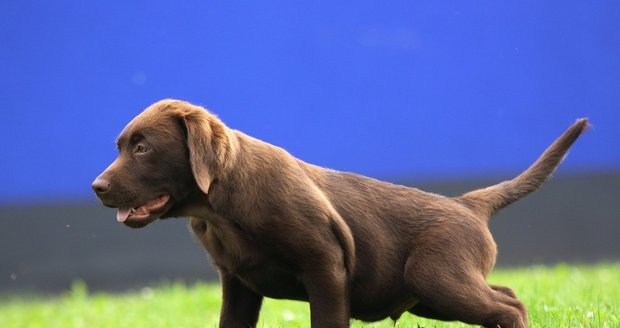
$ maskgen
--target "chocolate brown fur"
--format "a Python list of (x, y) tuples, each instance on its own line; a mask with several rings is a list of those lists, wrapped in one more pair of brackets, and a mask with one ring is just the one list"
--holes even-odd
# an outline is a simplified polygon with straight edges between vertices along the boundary
[(223, 298), (220, 327), (255, 327), (263, 297), (310, 301), (312, 327), (348, 327), (350, 317), (372, 322), (389, 317), (397, 319), (406, 311), (421, 316), (443, 320), (455, 320), (491, 327), (525, 327), (529, 326), (526, 308), (508, 287), (488, 285), (485, 279), (495, 264), (496, 246), (488, 228), (488, 220), (493, 213), (539, 188), (555, 169), (572, 144), (587, 126), (587, 119), (578, 120), (525, 172), (512, 180), (454, 198), (446, 197), (353, 174), (326, 169), (303, 162), (282, 149), (226, 127), (220, 120), (202, 108), (179, 100), (163, 100), (151, 106), (129, 123), (118, 139), (120, 153), (116, 161), (95, 180), (93, 187), (104, 204), (111, 207), (140, 209), (142, 204), (152, 204), (141, 208), (149, 214), (141, 218), (129, 216), (124, 223), (132, 227), (142, 227), (158, 218), (189, 216), (191, 229), (210, 254), (221, 275)]

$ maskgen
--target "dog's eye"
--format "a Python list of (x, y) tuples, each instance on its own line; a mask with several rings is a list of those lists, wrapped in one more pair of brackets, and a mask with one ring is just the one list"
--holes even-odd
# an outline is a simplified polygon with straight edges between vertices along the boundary
[(147, 147), (144, 145), (140, 144), (136, 146), (135, 153), (147, 153), (145, 152), (149, 151), (148, 147)]

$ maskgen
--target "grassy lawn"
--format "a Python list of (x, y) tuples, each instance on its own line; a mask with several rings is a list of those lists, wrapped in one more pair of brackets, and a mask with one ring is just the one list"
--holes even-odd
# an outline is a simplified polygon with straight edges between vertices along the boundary
[[(188, 285), (176, 283), (121, 294), (89, 293), (85, 284), (75, 283), (71, 290), (53, 299), (33, 296), (0, 297), (0, 327), (217, 327), (220, 302), (220, 291), (217, 284), (202, 284)], [(505, 269), (497, 270), (491, 275), (490, 282), (513, 287), (520, 299), (528, 305), (532, 327), (620, 327), (620, 264), (602, 264), (594, 266), (574, 266), (536, 267), (509, 270)], [(266, 299), (258, 327), (309, 327), (309, 312), (307, 303)], [(352, 327), (469, 327), (468, 325), (425, 320), (405, 313), (395, 326), (391, 320), (368, 324), (353, 320)]]

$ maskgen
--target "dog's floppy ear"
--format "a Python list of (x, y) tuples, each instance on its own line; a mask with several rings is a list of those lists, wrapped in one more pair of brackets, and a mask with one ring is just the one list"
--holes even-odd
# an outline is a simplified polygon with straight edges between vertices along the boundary
[(226, 166), (226, 161), (229, 160), (229, 154), (232, 150), (231, 143), (226, 126), (215, 116), (200, 108), (193, 108), (189, 112), (185, 112), (181, 116), (187, 132), (187, 144), (189, 151), (189, 160), (193, 175), (200, 189), (207, 195), (210, 185), (218, 176)]

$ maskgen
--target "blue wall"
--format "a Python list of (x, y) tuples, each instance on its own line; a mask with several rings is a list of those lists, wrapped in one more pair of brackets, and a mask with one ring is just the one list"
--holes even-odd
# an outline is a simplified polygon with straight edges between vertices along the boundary
[(206, 106), (219, 115), (228, 125), (285, 148), (302, 159), (325, 166), (393, 180), (404, 178), (422, 180), (477, 177), (489, 174), (512, 175), (531, 163), (558, 134), (578, 117), (590, 116), (595, 128), (581, 140), (562, 168), (563, 172), (618, 171), (620, 162), (620, 1), (357, 1), (348, 3), (281, 1), (142, 1), (23, 1), (0, 2), (0, 134), (0, 204), (54, 200), (93, 199), (89, 182), (115, 158), (114, 140), (126, 122), (155, 100), (167, 97), (181, 98)]

